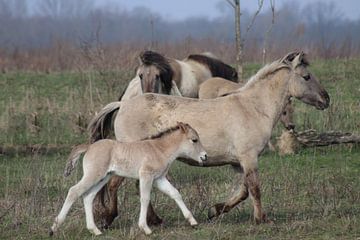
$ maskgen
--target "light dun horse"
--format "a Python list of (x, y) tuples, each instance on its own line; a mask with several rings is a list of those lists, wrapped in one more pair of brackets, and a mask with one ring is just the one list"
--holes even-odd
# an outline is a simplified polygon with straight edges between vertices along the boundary
[(176, 127), (170, 128), (153, 136), (146, 140), (129, 143), (122, 143), (114, 140), (106, 139), (97, 142), (90, 145), (81, 145), (73, 150), (70, 155), (68, 164), (65, 173), (66, 176), (70, 174), (81, 154), (86, 152), (83, 161), (83, 177), (77, 184), (70, 188), (64, 204), (60, 212), (51, 228), (50, 235), (52, 235), (64, 221), (66, 216), (75, 200), (82, 196), (85, 210), (87, 227), (93, 234), (98, 235), (102, 233), (95, 225), (92, 209), (93, 200), (96, 194), (108, 181), (112, 175), (135, 178), (140, 180), (140, 191), (141, 207), (138, 226), (147, 234), (153, 233), (147, 225), (146, 216), (150, 198), (150, 194), (153, 182), (154, 182), (158, 189), (174, 199), (181, 210), (184, 216), (192, 226), (197, 225), (196, 221), (191, 213), (185, 205), (179, 193), (166, 178), (166, 175), (172, 162), (179, 157), (191, 158), (200, 164), (206, 160), (207, 156), (196, 131), (187, 124), (179, 123)]
[(139, 56), (140, 65), (137, 69), (135, 78), (131, 80), (127, 88), (119, 100), (127, 100), (144, 93), (150, 92), (157, 93), (161, 93), (169, 95), (180, 95), (186, 97), (197, 97), (198, 93), (198, 86), (207, 79), (213, 77), (221, 77), (233, 81), (237, 81), (237, 73), (235, 69), (214, 57), (209, 53), (189, 55), (185, 60), (179, 60), (165, 57), (157, 52), (149, 51), (145, 51)]
[[(234, 92), (240, 88), (244, 86), (244, 84), (232, 82), (222, 78), (218, 77), (208, 79), (199, 86), (199, 99), (209, 99), (226, 96)], [(293, 114), (294, 110), (290, 98), (289, 101), (285, 106), (280, 116), (280, 121), (287, 130), (292, 130), (296, 127), (293, 121)]]
[[(93, 136), (97, 136), (99, 131), (104, 129), (103, 121), (108, 113), (119, 109), (114, 124), (116, 139), (127, 142), (141, 139), (160, 130), (165, 129), (174, 124), (177, 120), (187, 122), (196, 129), (209, 156), (204, 166), (217, 166), (227, 164), (238, 166), (239, 172), (243, 172), (242, 181), (236, 188), (234, 192), (226, 202), (217, 204), (210, 209), (208, 214), (209, 218), (215, 217), (231, 209), (251, 195), (254, 209), (254, 217), (257, 223), (266, 220), (262, 208), (258, 172), (258, 157), (270, 138), (273, 128), (290, 97), (294, 97), (321, 110), (329, 106), (330, 99), (328, 94), (311, 72), (307, 68), (308, 62), (303, 52), (293, 52), (259, 70), (244, 87), (234, 93), (224, 97), (206, 100), (201, 100), (154, 94), (145, 94), (126, 102), (113, 102), (104, 107), (96, 117), (90, 122), (89, 129)], [(122, 179), (111, 179), (115, 181), (109, 191), (115, 193)], [(199, 166), (198, 162), (188, 159), (179, 159), (191, 165)], [(116, 198), (116, 193), (110, 195)]]

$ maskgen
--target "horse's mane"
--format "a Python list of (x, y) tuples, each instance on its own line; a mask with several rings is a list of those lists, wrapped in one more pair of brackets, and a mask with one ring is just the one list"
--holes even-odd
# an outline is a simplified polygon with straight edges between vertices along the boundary
[(165, 92), (165, 93), (169, 94), (171, 90), (172, 86), (172, 81), (174, 73), (167, 58), (160, 54), (156, 52), (147, 50), (141, 53), (139, 57), (143, 65), (150, 66), (152, 65), (158, 68), (160, 72), (160, 77), (163, 88)]
[(189, 55), (187, 59), (195, 61), (207, 66), (211, 72), (212, 76), (215, 77), (221, 77), (231, 81), (236, 82), (238, 81), (238, 77), (237, 72), (234, 68), (215, 58), (202, 54), (191, 54), (193, 55)]
[[(155, 134), (141, 140), (148, 140), (160, 138), (169, 134), (179, 129), (180, 127), (179, 123), (178, 125), (168, 128)], [(184, 124), (187, 126), (188, 126), (188, 124)]]
[[(273, 74), (277, 71), (284, 68), (291, 68), (291, 62), (293, 58), (300, 54), (299, 52), (295, 52), (287, 55), (286, 54), (287, 58), (285, 58), (279, 59), (273, 62), (268, 64), (263, 67), (254, 75), (247, 81), (245, 85), (234, 91), (221, 95), (220, 97), (222, 97), (234, 94), (247, 88), (251, 86), (262, 79), (266, 79), (269, 75)], [(308, 66), (310, 64), (308, 60), (305, 55), (303, 55), (301, 60), (300, 65)]]

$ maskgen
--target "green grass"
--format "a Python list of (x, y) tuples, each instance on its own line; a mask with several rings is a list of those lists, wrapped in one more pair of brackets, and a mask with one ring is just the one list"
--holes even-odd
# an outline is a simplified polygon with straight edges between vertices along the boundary
[[(299, 239), (355, 239), (360, 236), (360, 165), (360, 149), (340, 146), (326, 148), (308, 149), (294, 156), (282, 157), (274, 153), (268, 153), (261, 157), (260, 168), (262, 199), (265, 210), (274, 223), (270, 224), (255, 225), (252, 221), (252, 208), (250, 199), (213, 222), (208, 222), (206, 216), (208, 208), (217, 202), (225, 200), (230, 190), (234, 173), (230, 167), (205, 168), (194, 168), (177, 161), (171, 169), (172, 181), (180, 191), (186, 203), (200, 223), (199, 227), (192, 229), (183, 218), (174, 201), (154, 189), (152, 196), (157, 212), (165, 219), (165, 225), (161, 227), (153, 227), (154, 233), (150, 239)], [(0, 196), (1, 216), (10, 207), (15, 204), (0, 220), (0, 239), (40, 239), (47, 238), (47, 232), (62, 205), (68, 189), (82, 176), (80, 166), (67, 180), (61, 176), (67, 154), (61, 153), (55, 155), (2, 157), (0, 163)], [(145, 238), (137, 227), (137, 223), (140, 205), (133, 180), (128, 180), (119, 192), (120, 217), (109, 230), (104, 231), (104, 235), (96, 239), (111, 239), (119, 238), (132, 239)], [(82, 203), (79, 199), (71, 211), (64, 225), (56, 235), (54, 239), (87, 239), (92, 237), (86, 229)]]
[[(157, 212), (166, 221), (163, 227), (153, 227), (154, 233), (149, 239), (360, 239), (360, 147), (355, 145), (344, 145), (303, 150), (293, 156), (280, 156), (275, 153), (265, 153), (260, 159), (260, 171), (262, 199), (265, 210), (274, 223), (270, 224), (255, 225), (252, 220), (252, 207), (250, 198), (212, 223), (207, 221), (207, 211), (210, 206), (227, 198), (235, 175), (231, 167), (197, 168), (176, 162), (171, 169), (172, 181), (182, 194), (184, 200), (201, 224), (196, 229), (190, 228), (173, 201), (154, 189), (152, 196)], [(116, 100), (132, 76), (133, 71), (108, 73), (101, 75), (96, 73), (80, 72), (55, 73), (49, 74), (26, 72), (0, 74), (0, 145), (57, 144), (71, 145), (85, 142), (87, 138), (86, 124), (93, 114), (109, 101)], [(26, 155), (0, 155), (0, 239), (48, 239), (47, 232), (62, 205), (68, 189), (81, 177), (81, 167), (77, 167), (72, 176), (64, 180), (62, 175), (68, 151), (45, 155), (32, 154)], [(337, 130), (359, 133), (360, 123), (360, 60), (332, 60), (314, 62), (310, 67), (331, 95), (331, 107), (325, 111), (319, 111), (295, 100), (295, 121), (298, 130), (313, 128), (319, 131)], [(118, 194), (119, 200), (120, 217), (104, 235), (95, 239), (147, 239), (137, 228), (139, 210), (139, 200), (136, 194), (134, 181), (128, 179)], [(82, 202), (78, 201), (74, 206), (60, 232), (55, 235), (53, 239), (93, 239), (86, 229)], [(256, 72), (260, 65), (256, 64), (245, 65), (245, 72), (248, 77)], [(279, 135), (282, 127), (276, 127), (274, 138)]]

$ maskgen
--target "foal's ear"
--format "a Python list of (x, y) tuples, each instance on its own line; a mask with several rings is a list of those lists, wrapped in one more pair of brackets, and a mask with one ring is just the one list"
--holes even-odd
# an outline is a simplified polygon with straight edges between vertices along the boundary
[(180, 130), (184, 133), (187, 133), (188, 131), (186, 124), (185, 124), (181, 122), (177, 122), (178, 125)]

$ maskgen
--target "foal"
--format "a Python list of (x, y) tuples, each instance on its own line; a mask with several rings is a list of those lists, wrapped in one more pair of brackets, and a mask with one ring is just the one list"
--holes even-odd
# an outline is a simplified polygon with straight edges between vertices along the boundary
[(152, 233), (147, 224), (146, 218), (150, 197), (150, 192), (154, 181), (158, 189), (169, 196), (176, 201), (184, 216), (193, 227), (198, 224), (191, 213), (185, 205), (177, 189), (172, 186), (170, 182), (166, 179), (166, 175), (172, 162), (179, 157), (191, 158), (202, 164), (207, 158), (206, 153), (201, 143), (197, 132), (187, 124), (182, 123), (178, 123), (177, 126), (170, 128), (144, 140), (130, 143), (124, 143), (108, 139), (101, 140), (89, 145), (81, 145), (74, 149), (70, 155), (69, 160), (64, 175), (68, 176), (75, 166), (76, 162), (82, 153), (86, 152), (83, 159), (83, 177), (77, 184), (70, 188), (64, 204), (51, 229), (50, 236), (55, 232), (64, 221), (67, 214), (75, 200), (81, 196), (83, 197), (87, 227), (93, 234), (98, 235), (102, 232), (95, 226), (92, 208), (94, 198), (97, 193), (108, 181), (112, 175), (135, 178), (140, 180), (140, 195), (141, 207), (138, 225), (147, 235)]

